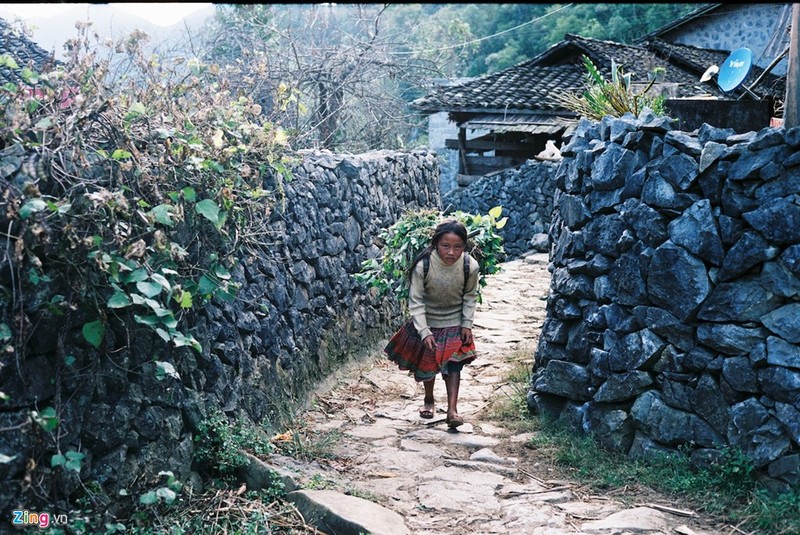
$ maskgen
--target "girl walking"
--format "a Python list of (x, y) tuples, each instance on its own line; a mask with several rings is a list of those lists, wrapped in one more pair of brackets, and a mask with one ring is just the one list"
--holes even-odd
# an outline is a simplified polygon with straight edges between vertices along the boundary
[(477, 305), (479, 264), (466, 250), (468, 237), (466, 226), (456, 219), (441, 222), (435, 229), (431, 242), (413, 261), (409, 269), (410, 288), (408, 305), (410, 318), (391, 338), (384, 350), (390, 360), (398, 364), (400, 370), (410, 371), (417, 382), (423, 382), (424, 390), (423, 406), (418, 410), (421, 418), (433, 418), (435, 411), (434, 386), (437, 374), (441, 373), (447, 391), (447, 426), (454, 429), (464, 423), (457, 406), (461, 371), (464, 365), (473, 361), (476, 355), (472, 331), (474, 313)]

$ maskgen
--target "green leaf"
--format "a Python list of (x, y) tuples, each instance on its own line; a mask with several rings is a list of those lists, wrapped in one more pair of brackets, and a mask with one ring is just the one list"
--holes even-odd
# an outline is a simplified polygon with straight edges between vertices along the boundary
[(52, 125), (52, 119), (49, 117), (45, 117), (36, 122), (35, 127), (37, 129), (45, 130), (51, 127)]
[(151, 279), (162, 286), (167, 292), (171, 291), (171, 285), (167, 278), (162, 275), (158, 273), (154, 273), (151, 275)]
[(52, 407), (47, 407), (40, 412), (38, 411), (31, 411), (31, 417), (41, 428), (48, 432), (52, 432), (57, 429), (59, 421), (55, 409)]
[(17, 70), (19, 66), (13, 57), (8, 54), (2, 54), (0, 57), (0, 66), (5, 66), (11, 69)]
[(107, 302), (107, 306), (110, 308), (123, 308), (132, 304), (130, 299), (127, 294), (120, 292), (115, 292)]
[(139, 503), (143, 505), (152, 505), (158, 502), (158, 497), (154, 491), (150, 491), (140, 496)]
[(41, 211), (47, 208), (47, 204), (43, 199), (39, 198), (33, 198), (28, 200), (21, 206), (19, 214), (22, 219), (26, 219), (33, 214)]
[(174, 207), (170, 205), (165, 204), (161, 204), (153, 208), (152, 212), (156, 221), (166, 226), (173, 226), (174, 222), (172, 218), (172, 215), (174, 211)]
[(219, 284), (215, 281), (206, 275), (202, 275), (198, 282), (198, 288), (199, 292), (203, 295), (209, 295), (216, 291), (219, 286)]
[(154, 315), (144, 316), (136, 314), (134, 316), (135, 321), (138, 323), (150, 326), (156, 325), (160, 323), (159, 317)]
[(176, 498), (176, 493), (170, 489), (166, 487), (162, 487), (157, 489), (156, 493), (158, 497), (162, 498), (167, 504), (172, 503)]
[(155, 330), (158, 335), (166, 342), (169, 342), (171, 339), (171, 335), (166, 331), (160, 328), (156, 328)]
[(141, 102), (137, 101), (132, 103), (128, 111), (129, 115), (133, 114), (135, 116), (144, 115), (146, 112), (146, 108)]
[(68, 451), (66, 454), (66, 458), (65, 469), (79, 473), (81, 470), (81, 464), (86, 454), (75, 451)]
[(10, 327), (4, 323), (0, 323), (0, 342), (6, 342), (12, 338), (12, 333)]
[(185, 335), (177, 331), (172, 332), (173, 341), (176, 347), (190, 346), (194, 349), (199, 353), (202, 353), (202, 346), (193, 336), (189, 335)]
[(195, 211), (199, 214), (204, 216), (210, 221), (216, 225), (219, 219), (219, 214), (220, 210), (218, 205), (213, 201), (209, 199), (206, 199), (196, 204)]
[(497, 219), (501, 216), (502, 212), (502, 206), (496, 206), (489, 210), (488, 214), (492, 217), (492, 218)]
[(63, 466), (66, 462), (66, 458), (64, 455), (60, 454), (56, 454), (51, 457), (51, 461), (50, 466), (54, 468), (54, 467)]
[(223, 280), (227, 280), (231, 278), (231, 276), (227, 269), (223, 266), (217, 264), (214, 268), (214, 273), (219, 279)]
[(141, 281), (136, 283), (136, 287), (141, 293), (147, 297), (152, 298), (160, 294), (163, 289), (162, 285), (156, 282)]
[(157, 316), (161, 316), (165, 314), (168, 310), (163, 307), (161, 303), (153, 299), (149, 298), (145, 298), (143, 303), (148, 306), (155, 312)]
[(147, 270), (143, 268), (140, 268), (135, 270), (129, 274), (123, 277), (123, 281), (127, 283), (146, 281), (149, 276)]
[(508, 217), (504, 217), (496, 223), (495, 228), (498, 229), (498, 230), (503, 228), (506, 224), (508, 220)]
[(84, 324), (82, 328), (82, 333), (84, 337), (90, 344), (96, 348), (99, 348), (104, 335), (105, 327), (99, 319), (95, 321)]
[(161, 323), (169, 329), (175, 329), (177, 326), (177, 321), (171, 311), (166, 310), (166, 314), (160, 314), (162, 315), (156, 314), (159, 316)]
[(83, 453), (72, 450), (71, 450), (66, 453), (66, 458), (70, 460), (79, 460), (79, 461), (85, 458), (85, 454)]
[(160, 361), (155, 362), (157, 368), (156, 377), (160, 380), (166, 377), (170, 377), (175, 379), (180, 380), (180, 376), (171, 363)]
[(39, 79), (38, 77), (39, 75), (28, 67), (24, 67), (20, 73), (21, 78), (27, 83), (33, 85), (37, 83)]
[(117, 161), (127, 159), (132, 157), (132, 153), (129, 152), (122, 149), (118, 149), (114, 150), (111, 156), (112, 159)]
[(196, 193), (194, 189), (194, 188), (186, 186), (182, 190), (183, 197), (186, 201), (191, 202), (195, 202), (196, 200)]
[(67, 355), (64, 360), (66, 366), (70, 366), (75, 363), (77, 359), (72, 355)]
[(193, 301), (192, 294), (185, 290), (181, 290), (179, 294), (175, 296), (175, 299), (181, 308), (188, 309), (193, 306)]

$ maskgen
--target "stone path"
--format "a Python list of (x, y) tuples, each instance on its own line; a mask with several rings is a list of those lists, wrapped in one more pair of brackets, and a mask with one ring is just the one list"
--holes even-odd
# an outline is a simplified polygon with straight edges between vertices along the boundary
[[(350, 495), (366, 498), (391, 512), (388, 517), (358, 506), (358, 502), (339, 504), (340, 516), (353, 515), (359, 528), (350, 528), (354, 534), (368, 528), (372, 533), (438, 535), (459, 533), (556, 535), (567, 534), (655, 534), (712, 535), (724, 533), (691, 512), (666, 502), (625, 504), (613, 496), (594, 495), (575, 482), (547, 479), (537, 465), (534, 451), (525, 447), (532, 434), (513, 432), (490, 420), (489, 406), (500, 397), (520, 399), (505, 378), (521, 362), (530, 369), (532, 355), (543, 319), (550, 277), (545, 253), (505, 263), (502, 272), (490, 277), (476, 314), (474, 332), (479, 358), (462, 372), (459, 410), (468, 422), (457, 430), (448, 430), (445, 421), (446, 398), (444, 384), (439, 377), (436, 387), (437, 414), (433, 420), (423, 420), (417, 415), (423, 399), (423, 387), (378, 354), (335, 376), (324, 390), (320, 391), (305, 418), (309, 432), (318, 438), (333, 430), (343, 433), (334, 445), (336, 460), (313, 467), (317, 483), (328, 479)], [(310, 490), (300, 492), (302, 499), (330, 500), (332, 509), (344, 494)], [(349, 528), (339, 528), (336, 533), (347, 533)], [(307, 481), (302, 487), (314, 489)], [(302, 502), (294, 492), (296, 504)]]

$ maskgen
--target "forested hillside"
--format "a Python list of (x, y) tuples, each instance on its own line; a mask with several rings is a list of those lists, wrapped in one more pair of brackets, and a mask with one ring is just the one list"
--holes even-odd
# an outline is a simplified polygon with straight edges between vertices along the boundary
[(639, 4), (589, 3), (562, 3), (556, 4), (394, 4), (387, 12), (388, 26), (394, 25), (411, 33), (416, 43), (427, 48), (452, 49), (459, 58), (450, 68), (449, 74), (455, 76), (478, 76), (498, 71), (531, 58), (564, 38), (565, 33), (578, 34), (585, 37), (609, 40), (630, 44), (634, 40), (705, 5), (696, 3)]

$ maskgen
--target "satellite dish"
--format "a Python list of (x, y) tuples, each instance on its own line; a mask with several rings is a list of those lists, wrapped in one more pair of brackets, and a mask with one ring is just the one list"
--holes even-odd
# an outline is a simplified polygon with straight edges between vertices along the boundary
[(746, 48), (739, 48), (731, 53), (721, 66), (717, 78), (717, 83), (720, 89), (725, 92), (731, 91), (740, 85), (748, 75), (752, 65), (752, 53), (750, 49)]

